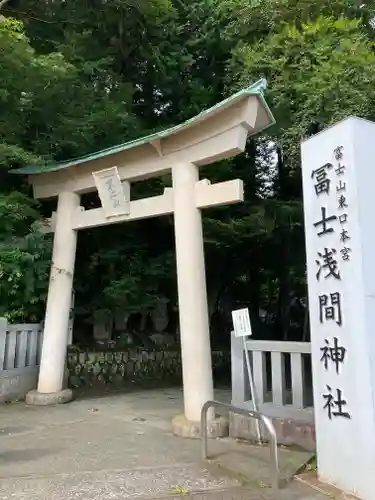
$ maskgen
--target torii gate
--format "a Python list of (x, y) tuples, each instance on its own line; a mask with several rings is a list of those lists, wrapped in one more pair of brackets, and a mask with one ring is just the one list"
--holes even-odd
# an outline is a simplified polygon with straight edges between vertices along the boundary
[[(48, 294), (38, 388), (27, 395), (27, 404), (44, 405), (68, 402), (72, 397), (71, 391), (63, 388), (69, 318), (78, 230), (173, 213), (174, 217), (183, 377), (184, 403), (184, 415), (175, 420), (174, 431), (184, 435), (196, 434), (202, 405), (213, 398), (213, 385), (201, 215), (202, 208), (243, 201), (243, 181), (238, 179), (211, 185), (207, 179), (199, 180), (199, 167), (243, 152), (248, 135), (257, 134), (275, 122), (263, 96), (267, 81), (261, 80), (182, 124), (159, 133), (97, 152), (80, 158), (46, 166), (26, 166), (12, 172), (28, 175), (36, 199), (58, 198), (57, 211), (49, 221), (49, 231), (54, 231), (53, 253)], [(172, 171), (172, 188), (166, 188), (162, 195), (134, 201), (130, 201), (130, 186), (132, 182), (164, 174)], [(87, 210), (80, 206), (80, 194), (97, 190), (103, 207)], [(214, 417), (211, 413), (211, 434), (215, 432)]]

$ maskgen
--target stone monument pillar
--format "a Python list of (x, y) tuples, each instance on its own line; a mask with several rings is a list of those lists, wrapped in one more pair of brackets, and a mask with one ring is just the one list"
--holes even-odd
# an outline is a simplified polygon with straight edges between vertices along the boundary
[(375, 155), (375, 123), (351, 117), (305, 141), (302, 145), (302, 165), (311, 334), (315, 422), (316, 428), (318, 471), (320, 479), (364, 500), (373, 500), (375, 493), (375, 300), (375, 229), (374, 225), (375, 203), (375, 168), (372, 159)]

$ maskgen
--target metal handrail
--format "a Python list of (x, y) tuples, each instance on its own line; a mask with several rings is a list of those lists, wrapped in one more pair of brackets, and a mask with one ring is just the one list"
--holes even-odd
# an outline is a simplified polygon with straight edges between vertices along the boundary
[(207, 401), (203, 406), (201, 412), (201, 427), (202, 449), (202, 457), (205, 461), (208, 457), (207, 414), (209, 408), (213, 407), (226, 409), (234, 413), (259, 420), (263, 422), (270, 436), (270, 450), (271, 472), (271, 485), (275, 490), (279, 489), (279, 472), (278, 457), (277, 438), (275, 429), (270, 419), (261, 413), (240, 408), (227, 404), (216, 401)]

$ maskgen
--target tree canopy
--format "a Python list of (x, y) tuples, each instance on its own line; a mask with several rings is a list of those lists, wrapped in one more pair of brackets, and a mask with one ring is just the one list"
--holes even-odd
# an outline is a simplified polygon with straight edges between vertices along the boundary
[[(42, 319), (48, 283), (51, 239), (36, 230), (35, 221), (51, 213), (52, 204), (36, 204), (26, 183), (10, 173), (13, 167), (28, 163), (67, 159), (179, 123), (216, 103), (239, 88), (265, 76), (269, 86), (266, 97), (278, 123), (264, 135), (248, 141), (245, 154), (201, 171), (212, 181), (243, 178), (247, 197), (241, 205), (204, 212), (204, 229), (209, 301), (213, 334), (220, 337), (228, 327), (228, 311), (238, 303), (250, 307), (257, 336), (301, 339), (304, 326), (306, 289), (300, 162), (300, 140), (349, 115), (375, 119), (375, 59), (373, 22), (375, 2), (348, 0), (227, 0), (102, 0), (63, 2), (10, 0), (0, 3), (0, 174), (0, 233), (0, 313), (20, 322)], [(172, 219), (167, 217), (143, 222), (113, 226), (83, 232), (79, 237), (75, 282), (77, 319), (84, 325), (98, 309), (136, 314), (150, 311), (162, 301), (175, 313), (177, 303)], [(132, 197), (142, 197), (160, 193), (170, 181), (169, 176), (132, 185)], [(83, 197), (86, 206), (96, 206), (98, 199), (94, 194)]]

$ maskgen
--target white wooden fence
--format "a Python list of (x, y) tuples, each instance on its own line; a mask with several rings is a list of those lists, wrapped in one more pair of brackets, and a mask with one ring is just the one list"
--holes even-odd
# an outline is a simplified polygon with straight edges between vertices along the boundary
[[(313, 423), (313, 407), (311, 361), (311, 347), (309, 342), (289, 342), (248, 340), (246, 344), (252, 364), (255, 390), (255, 398), (259, 411), (270, 417), (282, 419), (291, 419), (302, 422)], [(242, 338), (235, 338), (232, 333), (231, 342), (232, 374), (232, 403), (243, 408), (253, 409), (253, 403), (251, 396), (247, 372)]]
[(30, 390), (36, 388), (40, 358), (43, 332), (41, 324), (20, 324), (8, 325), (4, 318), (0, 318), (0, 402), (21, 398)]

